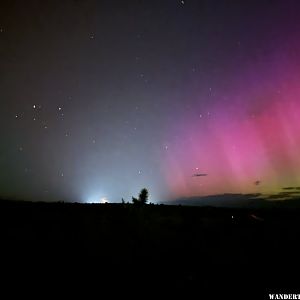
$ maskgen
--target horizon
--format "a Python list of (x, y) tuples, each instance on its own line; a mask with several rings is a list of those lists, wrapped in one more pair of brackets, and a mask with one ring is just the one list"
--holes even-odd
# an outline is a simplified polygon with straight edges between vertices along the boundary
[[(268, 207), (273, 208), (277, 206), (283, 208), (293, 208), (300, 207), (300, 187), (284, 187), (281, 192), (274, 194), (263, 194), (259, 193), (253, 194), (240, 194), (226, 193), (220, 194), (184, 197), (184, 196), (176, 198), (177, 199), (162, 200), (148, 198), (147, 204), (152, 205), (196, 206), (200, 207), (233, 208), (266, 208)], [(78, 201), (70, 199), (57, 199), (52, 201), (42, 200), (44, 199), (35, 200), (16, 198), (5, 199), (0, 197), (0, 201), (29, 202), (30, 203), (49, 203), (58, 204), (62, 203), (69, 204), (133, 204), (133, 197), (130, 199), (121, 198), (121, 201), (114, 201), (117, 199), (108, 199), (104, 197), (98, 200), (92, 201)]]

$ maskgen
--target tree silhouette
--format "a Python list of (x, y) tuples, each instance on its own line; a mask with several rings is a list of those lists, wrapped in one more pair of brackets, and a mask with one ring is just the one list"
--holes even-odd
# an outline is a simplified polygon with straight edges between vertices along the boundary
[(139, 196), (139, 200), (141, 204), (146, 204), (148, 201), (149, 193), (147, 189), (145, 188), (143, 188), (140, 193)]
[(133, 204), (140, 205), (142, 205), (147, 204), (148, 200), (149, 194), (148, 190), (145, 188), (143, 188), (140, 192), (139, 196), (138, 198), (132, 197), (132, 200)]

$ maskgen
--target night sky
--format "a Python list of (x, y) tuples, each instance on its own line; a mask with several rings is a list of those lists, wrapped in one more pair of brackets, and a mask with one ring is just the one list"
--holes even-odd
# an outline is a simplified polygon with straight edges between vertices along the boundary
[(0, 5), (0, 197), (8, 199), (91, 202), (120, 202), (122, 197), (129, 202), (144, 186), (150, 190), (150, 201), (155, 202), (182, 197), (201, 196), (228, 193), (276, 193), (284, 187), (300, 185), (300, 1), (272, 1), (189, 0), (75, 1), (23, 1), (3, 0)]

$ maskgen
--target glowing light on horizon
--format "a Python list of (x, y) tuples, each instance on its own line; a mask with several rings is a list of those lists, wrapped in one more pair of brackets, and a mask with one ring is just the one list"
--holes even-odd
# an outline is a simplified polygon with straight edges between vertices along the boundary
[(94, 196), (89, 197), (86, 201), (85, 199), (84, 203), (89, 203), (91, 204), (96, 203), (94, 204), (99, 203), (97, 204), (101, 203), (99, 204), (103, 203), (101, 204), (105, 203), (109, 203), (109, 202), (108, 198), (104, 196), (105, 197)]
[(102, 197), (100, 200), (100, 203), (108, 203), (109, 202), (107, 198), (106, 197)]

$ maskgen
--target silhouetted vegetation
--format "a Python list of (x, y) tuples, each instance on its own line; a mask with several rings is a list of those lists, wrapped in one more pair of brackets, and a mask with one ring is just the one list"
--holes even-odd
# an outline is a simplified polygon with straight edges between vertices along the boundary
[(132, 203), (136, 205), (143, 205), (147, 204), (149, 196), (149, 193), (147, 189), (145, 188), (143, 188), (140, 192), (140, 193), (138, 198), (132, 197)]
[(148, 201), (149, 194), (147, 189), (145, 188), (143, 188), (140, 193), (139, 196), (139, 200), (142, 204), (146, 204)]
[(132, 197), (132, 203), (136, 205), (139, 203), (138, 199), (134, 197)]

